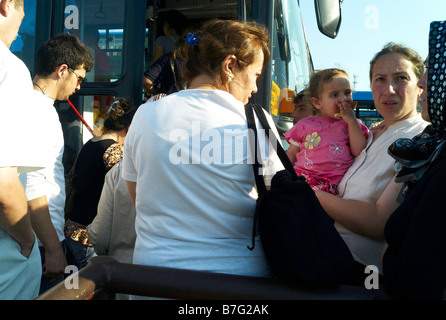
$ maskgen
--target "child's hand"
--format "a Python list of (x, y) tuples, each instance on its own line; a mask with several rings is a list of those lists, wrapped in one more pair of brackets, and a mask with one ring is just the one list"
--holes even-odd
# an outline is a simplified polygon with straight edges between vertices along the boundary
[(341, 118), (348, 124), (357, 122), (354, 110), (350, 104), (351, 103), (344, 100), (339, 100), (341, 101), (338, 101), (337, 105), (339, 108), (339, 113), (335, 115), (339, 120)]

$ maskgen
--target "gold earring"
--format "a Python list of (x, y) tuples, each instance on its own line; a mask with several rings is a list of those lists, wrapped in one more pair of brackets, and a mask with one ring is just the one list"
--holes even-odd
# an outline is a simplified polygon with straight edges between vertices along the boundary
[(232, 73), (229, 73), (228, 76), (228, 83), (231, 83), (233, 81), (233, 77), (234, 77)]

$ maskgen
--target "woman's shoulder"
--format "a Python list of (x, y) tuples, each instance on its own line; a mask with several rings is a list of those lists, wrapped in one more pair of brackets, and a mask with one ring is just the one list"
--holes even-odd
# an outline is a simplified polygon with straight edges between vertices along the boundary
[(115, 143), (116, 143), (116, 141), (110, 138), (111, 139), (107, 138), (106, 138), (97, 137), (93, 138), (88, 141), (87, 142), (84, 147), (95, 148), (107, 148), (111, 145)]
[(103, 156), (104, 165), (105, 165), (107, 169), (111, 168), (122, 159), (123, 155), (123, 147), (120, 143), (116, 142), (115, 142), (108, 147), (104, 153)]

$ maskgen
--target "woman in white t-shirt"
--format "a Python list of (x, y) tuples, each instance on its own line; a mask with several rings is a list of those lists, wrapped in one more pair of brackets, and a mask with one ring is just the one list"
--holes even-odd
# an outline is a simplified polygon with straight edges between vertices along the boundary
[[(136, 239), (133, 263), (138, 264), (254, 276), (270, 276), (270, 271), (258, 236), (254, 251), (249, 250), (257, 195), (248, 141), (248, 130), (244, 107), (251, 95), (257, 92), (257, 82), (270, 56), (267, 30), (255, 24), (232, 21), (215, 20), (203, 26), (197, 34), (188, 34), (187, 67), (185, 74), (190, 88), (170, 95), (154, 102), (147, 102), (138, 108), (124, 144), (123, 175), (136, 208)], [(264, 138), (258, 142), (267, 147), (262, 159), (270, 177), (284, 167), (273, 149)], [(272, 118), (268, 115), (271, 126), (275, 128)]]

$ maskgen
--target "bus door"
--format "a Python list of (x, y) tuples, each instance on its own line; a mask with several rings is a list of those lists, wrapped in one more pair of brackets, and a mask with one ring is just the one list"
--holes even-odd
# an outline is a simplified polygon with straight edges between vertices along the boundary
[[(103, 129), (103, 121), (112, 100), (118, 96), (129, 98), (137, 107), (142, 101), (142, 74), (144, 66), (144, 39), (146, 19), (147, 0), (134, 0), (128, 1), (114, 0), (24, 0), (25, 10), (25, 18), (19, 31), (19, 36), (10, 49), (27, 64), (32, 76), (34, 72), (35, 54), (38, 47), (52, 36), (63, 32), (76, 35), (87, 45), (94, 59), (94, 67), (86, 76), (86, 81), (82, 84), (81, 89), (69, 99), (72, 105), (66, 101), (56, 101), (55, 106), (58, 112), (64, 133), (65, 143), (64, 166), (67, 175), (84, 143), (95, 135), (100, 135)], [(88, 127), (92, 129), (93, 133), (89, 132)], [(80, 120), (77, 113), (84, 119)]]

